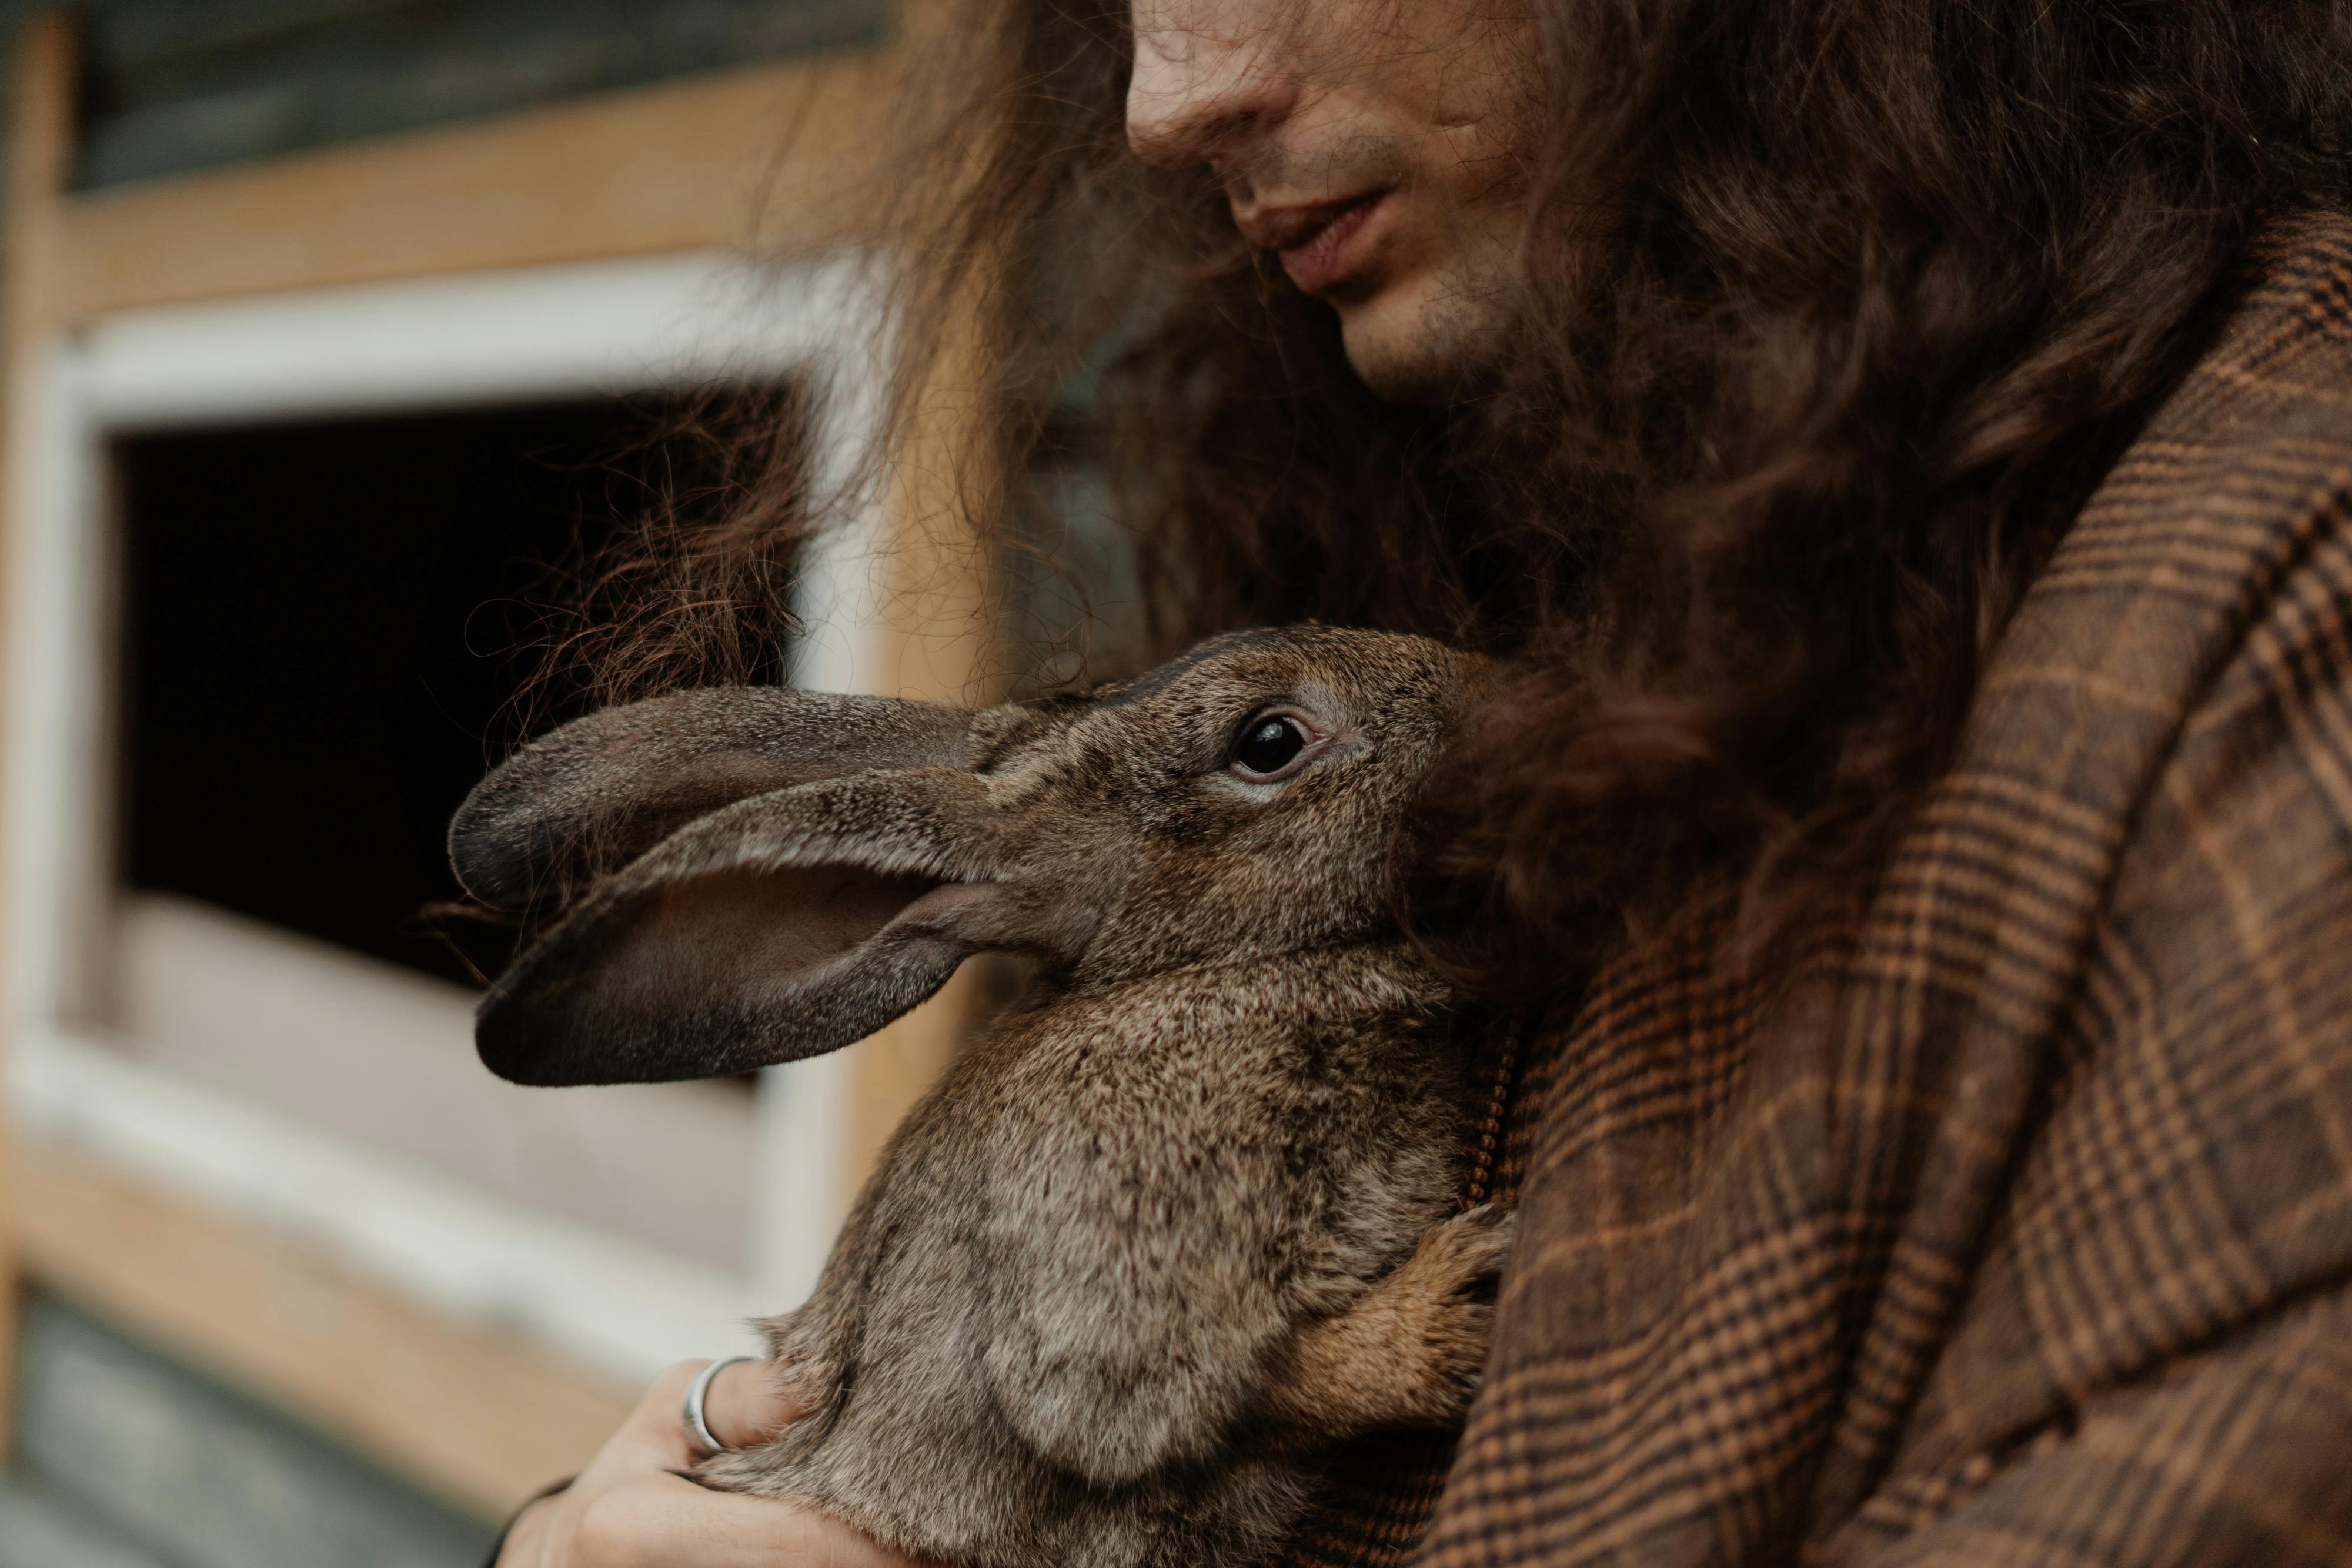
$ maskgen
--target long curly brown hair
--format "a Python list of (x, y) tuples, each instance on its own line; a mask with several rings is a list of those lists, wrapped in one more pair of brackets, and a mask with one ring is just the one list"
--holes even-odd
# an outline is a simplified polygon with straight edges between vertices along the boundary
[[(1220, 627), (1308, 619), (1417, 631), (1510, 655), (1508, 685), (1433, 797), (1415, 906), (1427, 926), (1471, 941), (1497, 983), (1539, 991), (1576, 978), (1557, 956), (1670, 917), (1701, 878), (1741, 886), (1748, 936), (1779, 931), (1822, 895), (1862, 889), (1894, 826), (1949, 758), (1987, 650), (2088, 491), (2210, 337), (2262, 225), (2352, 195), (2352, 11), (2326, 0), (1530, 0), (1538, 113), (1512, 348), (1476, 396), (1436, 411), (1383, 405), (1349, 372), (1332, 318), (1242, 244), (1213, 186), (1145, 167), (1124, 148), (1129, 0), (976, 0), (943, 37), (904, 157), (929, 171), (889, 217), (903, 268), (895, 310), (905, 415), (950, 352), (978, 371), (990, 409), (991, 527), (1007, 534), (1037, 500), (1024, 482), (1076, 427), (1140, 558), (1150, 655)], [(669, 545), (664, 594), (709, 606), (700, 575), (740, 588), (810, 520), (803, 487), (768, 486), (765, 506)], [(602, 647), (615, 670), (666, 670), (696, 651), (658, 616)]]

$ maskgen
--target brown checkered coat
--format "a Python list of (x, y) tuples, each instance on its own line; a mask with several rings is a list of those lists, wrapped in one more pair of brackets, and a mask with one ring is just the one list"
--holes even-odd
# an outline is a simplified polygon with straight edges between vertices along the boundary
[(2263, 283), (2095, 498), (2030, 594), (1987, 674), (1960, 758), (1905, 839), (1864, 918), (1826, 936), (1773, 1006), (1705, 961), (1719, 916), (1673, 947), (1620, 960), (1529, 1064), (1506, 1176), (1521, 1181), (1522, 1231), (1490, 1375), (1439, 1499), (1441, 1445), (1400, 1438), (1359, 1454), (1294, 1557), (1299, 1563), (1396, 1563), (1435, 1564), (1835, 1563), (2352, 1563), (2352, 221), (2320, 218), (2279, 233), (2262, 258)]

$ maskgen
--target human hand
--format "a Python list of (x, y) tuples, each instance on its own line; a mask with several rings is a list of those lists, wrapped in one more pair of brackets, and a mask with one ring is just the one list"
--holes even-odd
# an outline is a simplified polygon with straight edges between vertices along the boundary
[[(533, 1504), (514, 1521), (495, 1568), (900, 1568), (922, 1566), (876, 1544), (836, 1521), (791, 1503), (707, 1490), (679, 1474), (698, 1458), (681, 1425), (681, 1403), (688, 1385), (706, 1363), (686, 1361), (666, 1371), (569, 1489)], [(706, 1394), (704, 1414), (714, 1436), (732, 1447), (762, 1441), (803, 1413), (777, 1392), (771, 1365), (745, 1362), (721, 1369)]]

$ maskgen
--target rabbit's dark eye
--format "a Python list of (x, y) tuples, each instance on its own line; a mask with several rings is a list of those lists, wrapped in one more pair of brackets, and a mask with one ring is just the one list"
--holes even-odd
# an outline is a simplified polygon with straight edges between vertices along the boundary
[(1308, 740), (1304, 729), (1297, 720), (1284, 716), (1271, 716), (1252, 722), (1242, 735), (1234, 751), (1233, 765), (1244, 772), (1261, 775), (1277, 774), (1299, 755)]

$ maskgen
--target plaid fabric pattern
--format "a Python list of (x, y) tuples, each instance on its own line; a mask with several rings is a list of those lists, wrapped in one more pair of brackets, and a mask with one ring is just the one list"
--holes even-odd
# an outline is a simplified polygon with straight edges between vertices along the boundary
[(1865, 911), (1819, 936), (1793, 980), (1767, 996), (1708, 967), (1719, 906), (1675, 943), (1620, 959), (1549, 1046), (1519, 1108), (1522, 1228), (1489, 1376), (1438, 1501), (1399, 1477), (1349, 1470), (1294, 1560), (1324, 1564), (1405, 1561), (1423, 1508), (1434, 1511), (1416, 1560), (1435, 1568), (1513, 1564), (2265, 1563), (2352, 1563), (2352, 220), (2324, 215), (2281, 227), (2262, 249), (2256, 284), (2221, 338), (2103, 486), (2031, 592), (1989, 668), (1958, 763), (1906, 835)]

